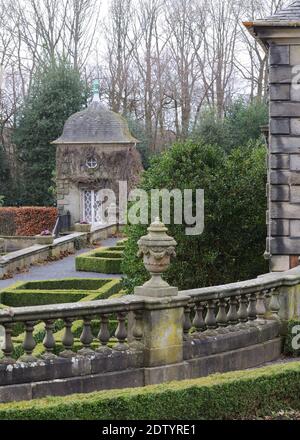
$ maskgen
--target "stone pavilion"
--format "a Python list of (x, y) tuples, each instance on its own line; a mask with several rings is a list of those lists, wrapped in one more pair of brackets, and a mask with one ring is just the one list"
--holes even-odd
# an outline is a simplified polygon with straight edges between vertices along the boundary
[(143, 169), (140, 155), (136, 148), (138, 141), (130, 133), (127, 122), (122, 116), (109, 110), (100, 102), (98, 84), (94, 82), (93, 99), (89, 106), (84, 110), (70, 116), (66, 122), (61, 136), (53, 142), (56, 147), (57, 204), (60, 213), (70, 212), (72, 223), (83, 221), (90, 222), (94, 228), (101, 224), (100, 208), (102, 201), (99, 195), (100, 189), (112, 189), (118, 198), (119, 181), (127, 181), (128, 191), (134, 188), (139, 181), (139, 177)]

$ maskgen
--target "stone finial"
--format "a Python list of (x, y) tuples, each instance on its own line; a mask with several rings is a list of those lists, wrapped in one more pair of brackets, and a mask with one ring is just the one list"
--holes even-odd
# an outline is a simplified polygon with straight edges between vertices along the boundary
[(163, 296), (172, 296), (177, 295), (178, 292), (177, 288), (170, 287), (168, 283), (162, 279), (162, 274), (167, 270), (170, 265), (170, 260), (171, 256), (176, 256), (175, 247), (177, 244), (175, 240), (167, 234), (167, 227), (157, 218), (150, 226), (148, 229), (148, 234), (142, 237), (138, 242), (139, 249), (138, 256), (143, 257), (143, 261), (146, 269), (150, 272), (151, 279), (148, 281), (141, 287), (136, 288), (135, 293), (139, 295), (160, 297)]

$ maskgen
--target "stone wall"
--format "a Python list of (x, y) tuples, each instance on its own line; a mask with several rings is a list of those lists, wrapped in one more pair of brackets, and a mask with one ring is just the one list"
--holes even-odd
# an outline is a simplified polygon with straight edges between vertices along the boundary
[(84, 244), (93, 243), (99, 240), (105, 239), (115, 233), (118, 229), (116, 225), (109, 225), (100, 227), (88, 233), (81, 233), (75, 232), (66, 236), (55, 239), (53, 245), (42, 245), (34, 244), (20, 250), (8, 254), (3, 257), (0, 257), (0, 280), (20, 270), (28, 269), (30, 266), (38, 264), (42, 262), (48, 261), (49, 258), (60, 258), (67, 253), (74, 253), (76, 249), (74, 244), (79, 240)]
[(0, 403), (14, 401), (27, 400), (49, 396), (61, 396), (76, 393), (85, 393), (110, 389), (136, 387), (167, 382), (174, 380), (192, 379), (219, 372), (224, 372), (256, 367), (267, 362), (273, 361), (280, 356), (282, 341), (278, 334), (278, 323), (270, 322), (261, 329), (253, 328), (242, 330), (238, 332), (221, 335), (215, 338), (197, 339), (186, 340), (181, 348), (181, 360), (174, 362), (166, 351), (163, 363), (155, 366), (147, 367), (147, 356), (139, 346), (129, 345), (123, 350), (111, 350), (95, 353), (85, 357), (74, 355), (71, 359), (57, 358), (50, 360), (42, 360), (32, 363), (20, 363), (12, 365), (0, 365)]
[(294, 66), (300, 65), (300, 45), (292, 44), (279, 44), (271, 43), (270, 48), (270, 66), (269, 70), (270, 94), (270, 133), (269, 178), (268, 195), (269, 199), (268, 224), (270, 237), (267, 241), (267, 249), (271, 254), (271, 270), (276, 271), (286, 270), (298, 263), (298, 258), (300, 254), (300, 85), (292, 84), (295, 77)]

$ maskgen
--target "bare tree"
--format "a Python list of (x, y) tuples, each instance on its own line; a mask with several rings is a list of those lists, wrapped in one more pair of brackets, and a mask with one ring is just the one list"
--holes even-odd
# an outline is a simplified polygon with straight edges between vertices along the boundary
[(99, 22), (100, 10), (100, 6), (101, 4), (99, 0), (69, 0), (69, 4), (67, 9), (67, 13), (65, 19), (65, 25), (63, 29), (63, 44), (68, 56), (73, 61), (74, 68), (82, 70), (86, 63), (91, 52), (98, 42), (96, 36)]
[(249, 33), (242, 24), (242, 17), (248, 21), (267, 17), (283, 7), (283, 0), (268, 0), (264, 2), (257, 0), (245, 0), (243, 4), (243, 10), (241, 15), (237, 17), (241, 31), (239, 35), (241, 44), (240, 50), (236, 54), (234, 61), (235, 66), (240, 74), (241, 78), (245, 79), (250, 88), (250, 100), (253, 101), (255, 100), (262, 101), (266, 93), (267, 89), (268, 74), (267, 67), (267, 55), (260, 45)]

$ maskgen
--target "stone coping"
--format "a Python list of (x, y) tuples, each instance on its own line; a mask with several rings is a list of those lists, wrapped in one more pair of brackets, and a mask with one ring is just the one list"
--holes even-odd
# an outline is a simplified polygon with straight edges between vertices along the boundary
[[(105, 230), (111, 228), (115, 224), (111, 224), (107, 225), (103, 225), (95, 228), (89, 233), (74, 232), (68, 235), (58, 238), (54, 240), (53, 244), (49, 245), (39, 245), (37, 244), (17, 251), (11, 252), (7, 255), (0, 258), (0, 267), (5, 267), (11, 263), (30, 256), (35, 255), (41, 252), (58, 247), (58, 246), (70, 243), (76, 239), (82, 237), (87, 237), (99, 231)], [(28, 239), (31, 237), (27, 237), (24, 239)], [(21, 239), (22, 237), (18, 237)]]
[(0, 259), (0, 267), (3, 267), (13, 262), (28, 256), (34, 255), (44, 250), (46, 250), (51, 246), (47, 245), (40, 245), (36, 244), (27, 248), (11, 252)]
[(173, 308), (185, 306), (188, 302), (190, 298), (185, 296), (158, 298), (152, 298), (135, 295), (129, 295), (119, 298), (115, 298), (103, 300), (87, 301), (83, 302), (60, 304), (55, 304), (40, 306), (36, 306), (9, 308), (0, 309), (0, 325), (6, 323), (24, 322), (30, 320), (36, 321), (50, 319), (58, 319), (67, 317), (96, 316), (100, 314), (110, 314), (120, 312), (128, 312), (138, 310), (156, 310)]
[(0, 235), (0, 239), (1, 238), (9, 240), (31, 240), (35, 239), (35, 236), (12, 236)]

